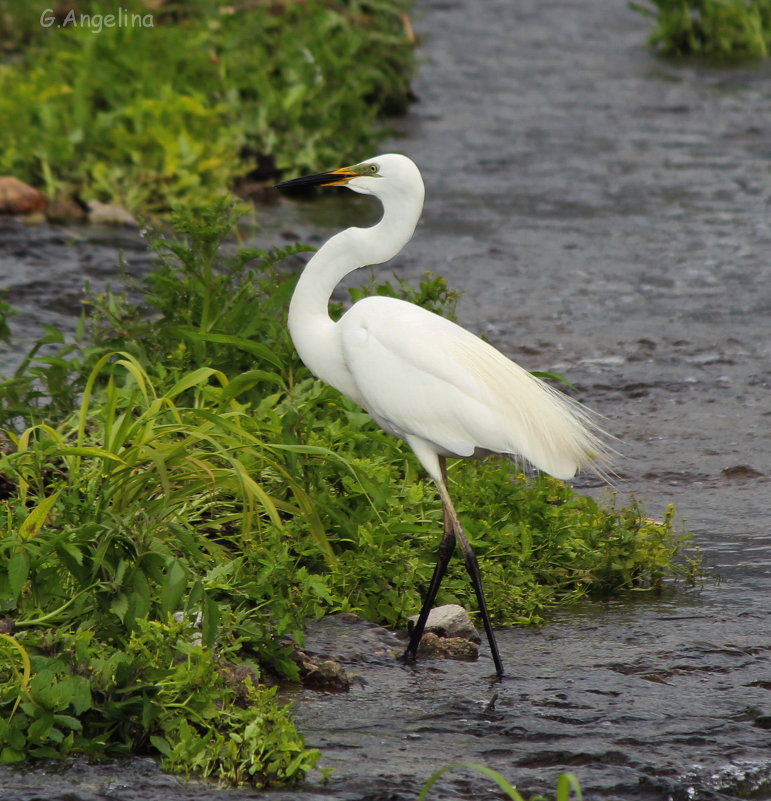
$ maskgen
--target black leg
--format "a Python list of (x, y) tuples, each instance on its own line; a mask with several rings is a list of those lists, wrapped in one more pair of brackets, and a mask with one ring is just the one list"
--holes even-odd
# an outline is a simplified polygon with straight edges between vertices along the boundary
[(429, 614), (433, 606), (440, 585), (455, 547), (455, 533), (445, 510), (445, 530), (439, 548), (435, 569), (416, 624), (412, 631), (409, 643), (402, 658), (406, 661), (412, 661), (416, 658), (417, 652)]
[(466, 568), (474, 588), (496, 671), (499, 677), (504, 676), (504, 671), (493, 629), (491, 624), (482, 586), (481, 575), (476, 557), (462, 529), (447, 489), (446, 481), (441, 485), (437, 485), (445, 507), (445, 515), (449, 517), (450, 525), (456, 534), (464, 555)]
[(499, 677), (503, 677), (504, 671), (493, 629), (490, 620), (484, 595), (477, 559), (466, 537), (461, 531), (459, 536), (461, 547), (464, 553), (465, 562), (476, 596), (495, 667)]
[(411, 634), (410, 640), (402, 659), (406, 661), (414, 661), (427, 620), (434, 603), (442, 580), (455, 547), (456, 536), (464, 553), (465, 564), (474, 589), (497, 674), (502, 678), (504, 671), (486, 604), (477, 559), (462, 529), (447, 489), (446, 461), (443, 456), (439, 458), (442, 482), (437, 485), (443, 504), (444, 516), (444, 533), (440, 543), (436, 566), (416, 624)]

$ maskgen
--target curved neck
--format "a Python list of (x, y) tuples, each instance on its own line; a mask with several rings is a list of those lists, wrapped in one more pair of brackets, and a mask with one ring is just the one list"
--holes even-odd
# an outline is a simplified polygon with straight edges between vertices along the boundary
[(362, 266), (383, 263), (397, 254), (411, 238), (422, 210), (422, 192), (420, 197), (389, 196), (383, 197), (383, 216), (377, 224), (369, 228), (348, 228), (328, 240), (309, 261), (298, 281), (290, 303), (288, 323), (291, 337), (302, 360), (314, 374), (349, 394), (348, 389), (343, 389), (326, 368), (334, 357), (342, 358), (339, 346), (335, 348), (330, 340), (334, 335), (335, 324), (329, 316), (328, 305), (333, 290), (343, 277)]

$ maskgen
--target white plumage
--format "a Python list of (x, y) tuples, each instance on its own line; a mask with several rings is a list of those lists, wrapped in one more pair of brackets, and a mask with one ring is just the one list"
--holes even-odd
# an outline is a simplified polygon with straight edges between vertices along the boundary
[(437, 485), (445, 507), (445, 532), (435, 573), (405, 657), (414, 659), (422, 632), (456, 538), (460, 541), (478, 598), (498, 675), (503, 669), (486, 610), (476, 562), (455, 514), (446, 486), (445, 457), (469, 457), (498, 452), (527, 462), (558, 478), (569, 479), (582, 467), (602, 460), (606, 452), (589, 416), (580, 406), (523, 369), (486, 342), (452, 322), (406, 301), (385, 297), (369, 297), (356, 302), (337, 323), (329, 317), (328, 304), (333, 289), (346, 274), (366, 264), (379, 264), (395, 256), (410, 239), (422, 211), (424, 189), (419, 170), (409, 158), (389, 153), (354, 166), (289, 181), (279, 186), (345, 185), (357, 192), (375, 195), (383, 203), (383, 217), (373, 228), (348, 228), (324, 244), (305, 267), (290, 304), (289, 329), (299, 355), (312, 372), (363, 406), (384, 429), (407, 442)]
[(558, 478), (569, 479), (597, 453), (598, 444), (577, 405), (510, 360), (486, 342), (452, 322), (412, 304), (388, 297), (369, 297), (354, 305), (338, 323), (340, 344), (350, 376), (362, 404), (384, 429), (404, 439), (410, 436), (420, 438), (446, 456), (469, 457), (489, 451), (527, 459), (534, 466)]

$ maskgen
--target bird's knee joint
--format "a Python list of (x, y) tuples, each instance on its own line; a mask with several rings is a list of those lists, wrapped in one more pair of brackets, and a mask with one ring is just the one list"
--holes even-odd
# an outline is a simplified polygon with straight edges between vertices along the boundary
[(456, 540), (454, 534), (449, 537), (446, 537), (441, 540), (439, 547), (439, 558), (449, 559), (454, 551), (455, 550)]
[(464, 552), (464, 558), (466, 566), (468, 570), (478, 570), (478, 561), (474, 552), (469, 550)]

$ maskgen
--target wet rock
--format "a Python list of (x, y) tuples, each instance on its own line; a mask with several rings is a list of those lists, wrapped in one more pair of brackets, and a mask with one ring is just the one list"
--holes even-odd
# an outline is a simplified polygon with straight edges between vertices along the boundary
[(439, 636), (431, 632), (427, 632), (422, 636), (418, 651), (418, 657), (466, 660), (472, 661), (477, 659), (479, 654), (479, 648), (478, 644), (468, 639), (457, 637), (448, 638)]
[(131, 213), (119, 206), (111, 204), (107, 204), (93, 200), (88, 202), (88, 213), (89, 221), (94, 224), (107, 225), (120, 225), (132, 227), (138, 227), (138, 223)]
[(404, 651), (404, 641), (394, 633), (381, 626), (364, 620), (352, 613), (338, 613), (310, 622), (305, 630), (304, 650), (315, 663), (328, 659), (347, 665), (371, 665), (376, 664), (394, 666), (396, 657)]
[(0, 214), (17, 215), (26, 215), (40, 212), (45, 208), (46, 202), (45, 197), (40, 191), (12, 176), (0, 176)]
[[(458, 604), (449, 604), (431, 609), (418, 650), (418, 656), (449, 659), (474, 660), (478, 658), (480, 638), (466, 610)], [(419, 618), (416, 614), (409, 619), (408, 627), (411, 632)]]
[(45, 211), (46, 218), (49, 222), (58, 223), (80, 222), (86, 219), (86, 208), (72, 196), (60, 196), (51, 200), (47, 205)]
[[(461, 606), (456, 604), (449, 604), (432, 609), (427, 620), (425, 631), (445, 638), (461, 638), (476, 643), (480, 642), (479, 634), (465, 609)], [(409, 618), (408, 623), (409, 630), (412, 631), (419, 617), (416, 615)]]
[(242, 665), (224, 662), (221, 662), (217, 667), (218, 672), (227, 685), (234, 691), (236, 704), (241, 707), (246, 707), (250, 702), (250, 698), (248, 690), (248, 684), (256, 688), (260, 683), (260, 678), (257, 672), (252, 668), (247, 665)]
[(759, 478), (763, 477), (763, 473), (748, 465), (744, 464), (729, 467), (722, 470), (721, 475), (724, 479), (741, 481), (744, 480)]
[(302, 683), (311, 689), (341, 692), (349, 690), (353, 681), (353, 675), (346, 670), (340, 663), (330, 659), (321, 659), (313, 658), (298, 648), (290, 657), (299, 665)]
[(353, 679), (352, 675), (340, 664), (331, 660), (325, 660), (314, 667), (304, 678), (304, 684), (309, 687), (323, 690), (342, 691), (346, 691), (350, 689)]

